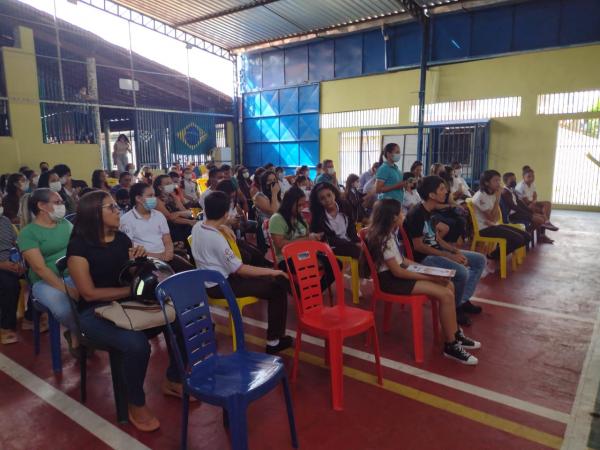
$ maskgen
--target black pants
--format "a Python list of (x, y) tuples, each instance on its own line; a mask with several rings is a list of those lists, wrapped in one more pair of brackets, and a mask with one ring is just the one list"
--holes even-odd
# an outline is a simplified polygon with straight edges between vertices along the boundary
[(353, 258), (357, 260), (360, 256), (361, 251), (359, 246), (354, 243), (350, 242), (341, 242), (341, 240), (337, 240), (333, 245), (330, 244), (335, 255), (338, 256), (348, 256)]
[[(274, 340), (284, 336), (285, 334), (287, 314), (287, 294), (289, 290), (289, 283), (287, 279), (281, 276), (275, 277), (264, 277), (244, 278), (235, 274), (231, 274), (227, 279), (236, 297), (253, 296), (267, 301), (268, 305), (268, 317), (267, 340)], [(223, 298), (223, 294), (218, 285), (207, 289), (207, 293), (214, 298)]]
[(450, 228), (447, 234), (444, 238), (445, 241), (453, 243), (457, 242), (460, 237), (466, 237), (466, 217), (460, 213), (459, 208), (448, 208), (436, 211), (432, 215), (433, 222), (441, 222), (445, 224)]
[[(505, 225), (496, 225), (480, 230), (480, 235), (484, 237), (494, 237), (507, 239), (507, 254), (511, 253), (518, 248), (528, 244), (531, 238), (527, 232), (516, 228)], [(499, 249), (498, 247), (488, 256), (492, 259), (499, 259)]]
[(240, 240), (236, 240), (237, 244), (240, 251), (242, 262), (249, 265), (261, 267), (272, 267), (273, 263), (265, 258), (264, 254), (256, 247), (246, 241)]
[[(326, 256), (320, 253), (316, 255), (317, 257), (320, 269), (323, 271), (320, 282), (321, 287), (321, 291), (323, 291), (329, 287), (333, 283), (335, 279), (332, 268)], [(284, 259), (278, 263), (279, 269), (287, 273), (287, 269)], [(296, 272), (294, 266), (293, 261), (290, 259), (288, 262), (291, 271), (294, 276)], [(340, 270), (342, 266), (341, 262), (337, 261)]]
[(20, 291), (19, 276), (9, 271), (0, 270), (0, 328), (15, 330), (16, 328), (16, 317), (19, 295)]
[(188, 261), (183, 257), (177, 254), (174, 254), (173, 259), (167, 262), (176, 274), (184, 271), (191, 270), (195, 269), (195, 266)]

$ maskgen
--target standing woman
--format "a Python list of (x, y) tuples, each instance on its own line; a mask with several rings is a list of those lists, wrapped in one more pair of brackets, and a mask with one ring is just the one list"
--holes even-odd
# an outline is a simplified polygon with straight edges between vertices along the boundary
[(395, 163), (400, 161), (401, 155), (399, 146), (395, 143), (387, 143), (380, 156), (380, 166), (375, 175), (376, 181), (376, 192), (378, 195), (378, 199), (391, 198), (402, 204), (403, 199), (405, 182), (403, 180), (403, 176), (399, 169)]
[[(119, 231), (119, 208), (111, 196), (103, 191), (92, 191), (82, 197), (79, 205), (77, 221), (67, 248), (68, 269), (81, 296), (79, 303), (81, 330), (90, 340), (115, 349), (122, 353), (122, 367), (127, 393), (129, 420), (140, 431), (153, 431), (161, 427), (158, 419), (146, 405), (143, 386), (151, 350), (148, 339), (162, 332), (164, 327), (158, 327), (141, 331), (128, 330), (118, 327), (111, 322), (96, 316), (94, 310), (98, 307), (107, 305), (114, 301), (126, 300), (131, 295), (131, 288), (119, 286), (119, 272), (129, 260), (146, 255), (144, 247), (133, 247), (131, 240), (123, 233)], [(182, 391), (177, 369), (170, 354), (170, 364), (167, 370), (167, 377), (162, 386), (163, 393), (180, 397)]]
[[(317, 184), (311, 191), (310, 198), (310, 206), (311, 216), (310, 231), (314, 233), (322, 233), (326, 241), (332, 249), (335, 255), (340, 256), (348, 256), (358, 260), (360, 254), (360, 246), (358, 237), (356, 231), (356, 223), (351, 209), (347, 202), (343, 201), (340, 197), (340, 193), (334, 185), (326, 182), (322, 182)], [(355, 174), (356, 182), (358, 182), (358, 178)]]
[(345, 190), (343, 195), (344, 199), (350, 206), (352, 214), (352, 218), (355, 223), (361, 223), (369, 218), (363, 203), (364, 195), (359, 188), (360, 183), (358, 175), (354, 174), (350, 174), (347, 178), (345, 186)]
[(92, 180), (91, 178), (93, 188), (98, 189), (110, 193), (111, 188), (109, 186), (107, 182), (107, 175), (105, 170), (98, 169), (93, 171), (92, 176)]
[[(55, 263), (60, 258), (65, 256), (72, 228), (71, 223), (64, 219), (66, 209), (63, 201), (59, 194), (47, 188), (39, 188), (31, 194), (28, 204), (29, 211), (34, 217), (33, 221), (23, 228), (18, 237), (18, 246), (25, 260), (29, 266), (29, 280), (32, 284), (32, 292), (34, 297), (49, 310), (58, 321), (70, 330), (76, 329), (76, 323), (74, 319), (66, 289), (73, 298), (77, 298), (77, 292), (70, 277), (66, 278), (63, 283)], [(73, 355), (78, 345), (75, 333), (65, 333), (65, 337), (69, 343), (69, 349)]]
[(131, 146), (129, 140), (125, 134), (120, 134), (117, 139), (113, 147), (113, 155), (112, 153), (113, 160), (117, 166), (119, 172), (124, 172), (128, 163), (128, 153), (132, 154)]
[(17, 308), (20, 290), (19, 278), (24, 272), (23, 265), (9, 261), (10, 250), (16, 246), (16, 240), (17, 236), (15, 228), (9, 219), (3, 215), (2, 198), (0, 195), (0, 292), (3, 292), (0, 296), (0, 344), (7, 344), (16, 343), (18, 340), (16, 332), (17, 320)]
[(18, 224), (19, 220), (18, 216), (20, 199), (25, 193), (29, 187), (29, 183), (24, 175), (20, 173), (14, 173), (7, 177), (6, 194), (3, 201), (4, 205), (4, 214), (13, 224)]

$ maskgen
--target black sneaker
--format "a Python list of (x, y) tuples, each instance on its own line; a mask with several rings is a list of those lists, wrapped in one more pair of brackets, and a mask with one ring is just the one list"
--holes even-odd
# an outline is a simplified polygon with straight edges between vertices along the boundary
[(279, 342), (278, 344), (273, 346), (269, 345), (266, 346), (266, 350), (265, 350), (267, 354), (276, 354), (288, 348), (292, 347), (294, 342), (292, 337), (287, 335), (280, 338), (279, 337)]
[(473, 314), (480, 314), (482, 311), (482, 307), (473, 304), (469, 301), (467, 301), (461, 305), (460, 308), (464, 313)]
[(455, 337), (456, 341), (458, 341), (463, 348), (472, 349), (477, 349), (481, 348), (481, 343), (470, 338), (465, 336), (463, 333), (462, 329), (459, 328), (457, 332), (455, 333)]
[(456, 341), (452, 343), (445, 343), (444, 348), (443, 355), (449, 359), (453, 359), (463, 364), (468, 365), (478, 365), (478, 359), (469, 353), (463, 348), (459, 342)]
[(462, 326), (470, 326), (472, 323), (471, 319), (469, 318), (467, 314), (460, 309), (457, 308), (456, 313), (456, 315), (457, 323)]

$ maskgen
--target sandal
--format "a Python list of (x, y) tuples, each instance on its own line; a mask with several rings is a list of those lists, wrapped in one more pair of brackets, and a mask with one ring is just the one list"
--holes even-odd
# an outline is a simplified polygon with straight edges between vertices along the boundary
[(8, 329), (3, 329), (1, 330), (0, 331), (0, 343), (3, 344), (9, 344), (16, 343), (18, 342), (18, 338), (16, 333), (12, 330)]
[[(164, 380), (161, 388), (164, 395), (173, 396), (179, 398), (183, 398), (183, 393), (182, 395), (183, 388), (182, 384), (169, 381), (170, 380)], [(190, 394), (189, 399), (190, 402), (195, 402), (198, 400)]]
[(160, 423), (156, 417), (153, 417), (145, 421), (138, 421), (134, 418), (129, 410), (128, 417), (130, 422), (134, 427), (140, 431), (147, 432), (157, 431), (160, 427)]

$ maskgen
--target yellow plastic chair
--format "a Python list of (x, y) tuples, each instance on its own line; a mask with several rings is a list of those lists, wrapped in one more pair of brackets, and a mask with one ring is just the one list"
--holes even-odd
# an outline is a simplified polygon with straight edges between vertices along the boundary
[(203, 193), (205, 192), (207, 188), (207, 184), (208, 180), (207, 178), (198, 178), (196, 181), (196, 182), (199, 187), (201, 193)]
[[(505, 238), (484, 237), (479, 234), (479, 228), (473, 205), (471, 200), (467, 199), (466, 203), (472, 220), (473, 228), (473, 237), (471, 245), (471, 251), (475, 250), (477, 243), (480, 243), (498, 245), (500, 252), (500, 275), (501, 279), (505, 279), (507, 275), (507, 255), (506, 248), (507, 242)], [(518, 256), (515, 254), (513, 258), (511, 258), (513, 271), (517, 271), (517, 262)]]
[[(258, 302), (259, 298), (252, 296), (245, 297), (236, 297), (241, 316), (244, 307)], [(228, 304), (226, 299), (217, 299), (209, 297), (209, 303), (211, 306), (220, 307), (228, 310)], [(234, 254), (241, 260), (241, 254), (236, 242), (223, 234)], [(232, 337), (232, 341), (233, 351), (235, 352), (237, 348), (235, 329), (234, 323), (230, 312), (228, 316), (229, 318)], [(188, 238), (189, 245), (192, 246), (192, 237), (191, 234)]]
[(359, 291), (360, 287), (359, 268), (359, 261), (349, 256), (337, 256), (336, 254), (336, 258), (345, 265), (349, 265), (351, 270), (351, 275), (352, 283), (351, 281), (352, 289), (353, 303), (358, 305), (359, 301)]

